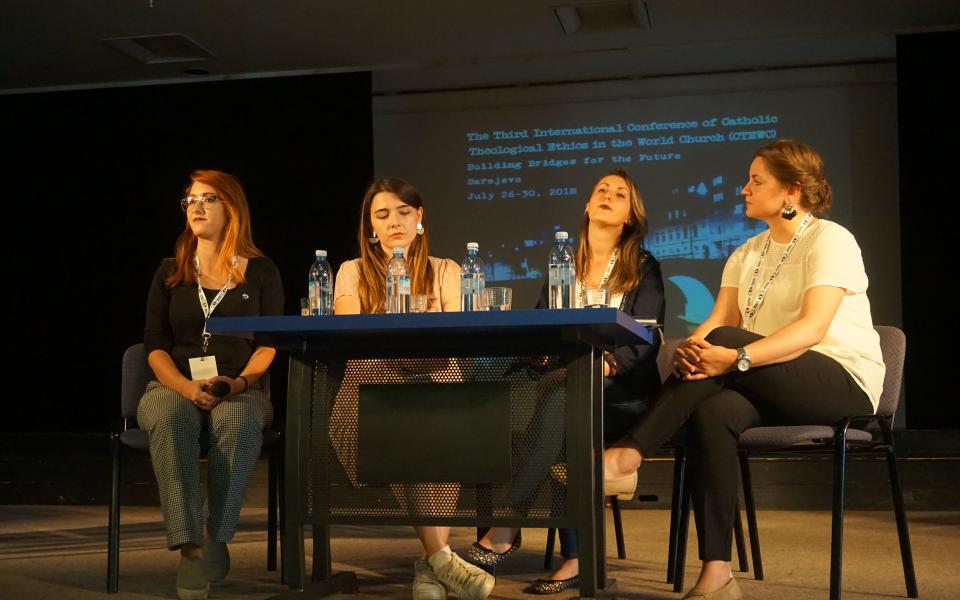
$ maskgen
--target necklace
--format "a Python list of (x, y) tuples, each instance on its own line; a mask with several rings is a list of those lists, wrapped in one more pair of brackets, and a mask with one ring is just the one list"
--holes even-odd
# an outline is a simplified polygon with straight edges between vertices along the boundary
[(743, 328), (751, 332), (754, 324), (756, 315), (770, 286), (779, 273), (781, 268), (786, 261), (789, 255), (799, 240), (801, 235), (813, 218), (812, 213), (808, 213), (801, 222), (789, 243), (780, 258), (774, 270), (758, 292), (756, 299), (752, 299), (759, 272), (771, 244), (772, 233), (768, 231), (767, 239), (757, 261), (747, 292), (746, 305), (743, 316)]

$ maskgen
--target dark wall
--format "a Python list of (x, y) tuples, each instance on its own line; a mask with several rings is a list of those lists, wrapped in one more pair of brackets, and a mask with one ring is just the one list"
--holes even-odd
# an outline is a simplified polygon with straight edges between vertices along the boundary
[[(373, 171), (370, 75), (362, 73), (63, 92), (0, 97), (0, 111), (6, 259), (12, 270), (5, 279), (8, 389), (23, 390), (5, 399), (11, 410), (0, 431), (104, 431), (119, 414), (120, 361), (124, 347), (141, 340), (146, 292), (160, 258), (170, 256), (185, 219), (178, 204), (191, 169), (212, 168), (234, 173), (244, 182), (251, 206), (254, 242), (278, 264), (284, 278), (287, 314), (297, 314), (314, 248), (327, 248), (334, 266), (356, 255), (354, 239), (360, 200)], [(274, 370), (274, 394), (283, 397), (285, 359)]]
[[(7, 262), (5, 314), (8, 410), (0, 431), (103, 431), (118, 413), (119, 367), (123, 348), (141, 339), (145, 294), (159, 259), (170, 254), (184, 220), (177, 203), (192, 168), (218, 168), (234, 173), (245, 182), (251, 205), (255, 243), (281, 267), (287, 296), (286, 313), (296, 313), (314, 248), (326, 247), (335, 266), (356, 254), (354, 235), (360, 197), (373, 172), (370, 85), (369, 74), (349, 74), (0, 96), (0, 169), (5, 183), (3, 228)], [(960, 413), (951, 384), (956, 370), (952, 287), (958, 271), (954, 238), (958, 121), (951, 91), (960, 33), (944, 33), (898, 36), (901, 228), (904, 327), (907, 333), (907, 422), (911, 428), (960, 428)], [(274, 393), (282, 398), (285, 361), (280, 360), (274, 374)]]
[(901, 237), (904, 325), (907, 336), (906, 384), (907, 388), (907, 423), (910, 428), (960, 428), (956, 382), (958, 366), (958, 340), (953, 324), (959, 274), (957, 245), (958, 159), (957, 141), (960, 137), (960, 109), (955, 92), (960, 45), (960, 32), (899, 36), (897, 40), (898, 66), (898, 108), (900, 139), (900, 161)]

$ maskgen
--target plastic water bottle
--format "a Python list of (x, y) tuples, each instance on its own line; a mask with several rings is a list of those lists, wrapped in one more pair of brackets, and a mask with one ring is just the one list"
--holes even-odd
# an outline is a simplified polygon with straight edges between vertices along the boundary
[(308, 295), (311, 315), (332, 315), (332, 274), (330, 266), (327, 260), (327, 251), (317, 249), (315, 253), (315, 260), (309, 272), (308, 279)]
[(411, 280), (409, 274), (407, 263), (404, 257), (402, 248), (393, 248), (393, 256), (387, 268), (386, 283), (386, 313), (410, 313)]
[(569, 242), (568, 232), (558, 231), (555, 235), (555, 242), (550, 252), (548, 269), (549, 289), (549, 308), (553, 309), (572, 308), (576, 306), (574, 298), (575, 292), (575, 264), (573, 252)]
[(466, 254), (462, 264), (461, 295), (461, 312), (481, 311), (481, 299), (485, 285), (485, 275), (483, 262), (479, 256), (479, 245), (475, 242), (469, 242), (466, 246)]

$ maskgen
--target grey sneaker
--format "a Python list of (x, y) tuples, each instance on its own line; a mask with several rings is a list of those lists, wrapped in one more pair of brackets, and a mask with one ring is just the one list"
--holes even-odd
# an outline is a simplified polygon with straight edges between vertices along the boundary
[(417, 559), (414, 564), (415, 574), (412, 588), (414, 600), (446, 600), (447, 596), (447, 591), (443, 584), (437, 580), (429, 563), (423, 559)]
[(461, 559), (456, 553), (452, 553), (451, 559), (442, 567), (434, 571), (434, 576), (450, 591), (454, 593), (462, 600), (485, 600), (491, 593), (495, 584), (495, 578), (484, 570)]
[(218, 542), (205, 538), (203, 545), (203, 560), (206, 577), (213, 584), (219, 584), (223, 582), (227, 575), (230, 569), (230, 556), (226, 543)]
[(185, 556), (181, 556), (177, 574), (177, 594), (180, 600), (206, 600), (208, 596), (209, 584), (204, 572), (203, 561), (199, 558), (189, 558)]

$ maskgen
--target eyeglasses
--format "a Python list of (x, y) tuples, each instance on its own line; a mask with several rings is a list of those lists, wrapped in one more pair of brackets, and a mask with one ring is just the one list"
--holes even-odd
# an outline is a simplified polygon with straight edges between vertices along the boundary
[(220, 197), (213, 194), (205, 194), (200, 196), (187, 196), (180, 199), (180, 204), (183, 211), (186, 212), (191, 207), (198, 205), (202, 205), (205, 209), (209, 206), (214, 204), (220, 201)]

